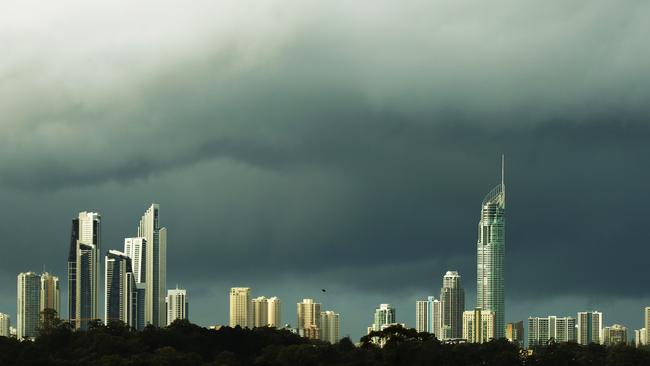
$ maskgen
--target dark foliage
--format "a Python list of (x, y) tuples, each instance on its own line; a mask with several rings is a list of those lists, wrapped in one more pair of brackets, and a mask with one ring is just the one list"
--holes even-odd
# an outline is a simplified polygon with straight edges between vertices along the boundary
[[(34, 341), (20, 341), (0, 337), (0, 366), (25, 365), (87, 365), (100, 366), (171, 365), (175, 366), (194, 365), (216, 366), (220, 365), (241, 366), (253, 365), (278, 366), (354, 366), (398, 366), (403, 365), (452, 366), (489, 365), (500, 366), (563, 366), (600, 365), (613, 366), (650, 365), (650, 351), (623, 346), (607, 348), (598, 345), (584, 346), (573, 344), (552, 344), (547, 347), (536, 349), (532, 356), (507, 341), (494, 341), (483, 344), (443, 344), (431, 335), (397, 327), (389, 328), (362, 338), (361, 347), (356, 347), (347, 337), (334, 345), (303, 339), (288, 331), (268, 328), (245, 329), (225, 327), (219, 330), (210, 330), (179, 320), (169, 327), (160, 329), (150, 327), (141, 332), (134, 332), (121, 323), (110, 323), (106, 326), (95, 322), (88, 332), (75, 332), (66, 322), (47, 322), (41, 331), (41, 336)], [(372, 340), (384, 340), (385, 346), (379, 349)]]

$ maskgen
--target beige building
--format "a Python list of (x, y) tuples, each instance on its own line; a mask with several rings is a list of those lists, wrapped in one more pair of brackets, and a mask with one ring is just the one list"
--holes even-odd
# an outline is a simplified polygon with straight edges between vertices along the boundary
[(253, 313), (251, 297), (251, 289), (247, 287), (233, 287), (230, 291), (230, 319), (229, 323), (230, 327), (239, 326), (243, 328), (253, 328)]
[(623, 344), (623, 345), (627, 344), (627, 340), (628, 336), (627, 332), (627, 328), (623, 326), (618, 324), (614, 324), (614, 325), (603, 328), (603, 344), (607, 346), (611, 346), (619, 344)]
[(602, 331), (603, 317), (602, 313), (597, 311), (591, 312), (579, 312), (577, 318), (577, 344), (587, 345), (591, 343), (599, 344), (603, 343)]
[(313, 339), (320, 339), (320, 330), (321, 326), (320, 322), (321, 304), (316, 302), (312, 299), (303, 299), (303, 301), (297, 304), (297, 320), (298, 322), (297, 327), (299, 335)]
[(282, 326), (281, 321), (281, 300), (277, 297), (272, 297), (267, 300), (268, 310), (268, 314), (267, 319), (269, 327), (274, 327), (279, 328)]
[(10, 331), (11, 325), (10, 316), (7, 314), (0, 313), (0, 337), (10, 337)]
[(642, 335), (642, 339), (644, 340), (644, 345), (647, 344), (648, 337), (650, 334), (650, 306), (644, 308), (644, 324), (645, 334)]
[(60, 310), (60, 291), (59, 278), (51, 275), (46, 272), (41, 275), (40, 298), (40, 311), (47, 309), (51, 309), (56, 310), (57, 316), (61, 317)]
[(633, 331), (635, 332), (635, 337), (634, 341), (636, 347), (640, 347), (645, 345), (646, 343), (646, 327), (641, 329)]
[(340, 315), (332, 311), (326, 311), (320, 313), (321, 334), (320, 339), (329, 343), (334, 344), (339, 341)]
[(482, 310), (481, 308), (477, 308), (472, 311), (465, 311), (463, 314), (463, 325), (462, 329), (463, 331), (462, 336), (470, 343), (483, 343), (487, 342), (495, 337), (495, 313), (490, 311)]
[(263, 327), (268, 326), (268, 317), (269, 313), (268, 308), (268, 299), (263, 296), (256, 298), (252, 300), (253, 315), (253, 327)]

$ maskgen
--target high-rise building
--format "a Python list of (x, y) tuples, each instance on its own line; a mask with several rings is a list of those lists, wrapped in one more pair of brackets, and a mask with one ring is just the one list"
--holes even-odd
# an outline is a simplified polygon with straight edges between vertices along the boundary
[(41, 281), (40, 276), (33, 272), (20, 273), (17, 277), (17, 339), (30, 338), (34, 338), (38, 336), (38, 332), (40, 317), (40, 287)]
[(239, 326), (243, 328), (252, 328), (253, 324), (253, 314), (251, 298), (251, 289), (246, 287), (233, 287), (230, 291), (230, 321), (229, 323), (230, 327), (234, 327)]
[(137, 307), (138, 303), (135, 279), (131, 264), (131, 258), (124, 253), (114, 250), (110, 250), (105, 258), (105, 310), (104, 319), (106, 324), (112, 321), (120, 321), (133, 328), (136, 328), (138, 321), (138, 311)]
[(124, 238), (124, 254), (130, 258), (135, 281), (137, 283), (146, 283), (146, 244), (147, 242), (145, 237), (136, 237), (132, 238)]
[(577, 342), (576, 329), (576, 320), (571, 317), (565, 317), (550, 316), (546, 317), (528, 317), (528, 347), (543, 346), (547, 344), (551, 341), (559, 343), (572, 342)]
[(267, 300), (268, 306), (268, 324), (270, 327), (274, 327), (278, 328), (281, 327), (281, 300), (277, 297), (272, 297)]
[(628, 337), (627, 332), (627, 328), (623, 326), (618, 324), (613, 324), (615, 325), (605, 327), (603, 330), (603, 341), (602, 343), (606, 346), (611, 346), (619, 344), (626, 345)]
[(637, 348), (643, 346), (647, 344), (646, 339), (646, 328), (641, 328), (643, 329), (635, 330), (635, 345)]
[(429, 306), (429, 302), (426, 300), (416, 300), (416, 324), (415, 328), (417, 332), (429, 332), (429, 312), (430, 314)]
[(523, 321), (517, 321), (519, 322), (509, 323), (506, 326), (506, 339), (511, 342), (522, 346), (524, 341), (524, 328)]
[(131, 264), (135, 281), (137, 305), (136, 306), (137, 311), (135, 329), (138, 330), (143, 330), (146, 324), (145, 322), (146, 286), (146, 237), (135, 237), (133, 238), (125, 238), (124, 243), (124, 252), (131, 260)]
[(334, 344), (339, 341), (340, 315), (332, 311), (326, 311), (320, 313), (321, 335), (321, 340)]
[(58, 317), (61, 317), (60, 310), (60, 291), (59, 278), (50, 274), (46, 272), (41, 275), (40, 298), (40, 311), (47, 309), (51, 309), (55, 311)]
[(320, 339), (321, 326), (320, 322), (321, 304), (316, 302), (312, 299), (303, 299), (303, 301), (297, 304), (297, 327), (299, 335), (307, 338), (316, 339)]
[[(645, 334), (643, 335), (643, 339), (645, 340), (649, 340), (650, 338), (650, 306), (644, 308), (644, 324)], [(644, 343), (644, 345), (646, 344), (648, 343)]]
[(506, 195), (504, 179), (504, 159), (502, 156), (502, 175), (501, 183), (491, 190), (484, 198), (481, 205), (481, 215), (478, 227), (477, 258), (477, 306), (487, 311), (495, 312), (495, 338), (503, 338), (505, 329), (505, 293), (504, 276), (505, 238), (505, 213)]
[(463, 314), (463, 338), (467, 340), (470, 343), (485, 343), (495, 338), (495, 312), (483, 310), (477, 307), (474, 311), (465, 311)]
[(9, 315), (7, 314), (0, 313), (0, 337), (10, 337), (11, 320)]
[(427, 332), (433, 334), (441, 340), (442, 308), (441, 302), (432, 296), (428, 296), (426, 300), (418, 300), (416, 303), (416, 330), (419, 332)]
[(438, 338), (443, 339), (447, 339), (462, 338), (463, 313), (465, 308), (465, 298), (464, 291), (461, 285), (461, 277), (457, 271), (447, 271), (443, 278), (443, 285), (440, 297), (442, 311), (441, 330)]
[(587, 345), (591, 343), (602, 343), (602, 324), (603, 320), (602, 313), (597, 311), (591, 312), (579, 312), (577, 315), (577, 343), (584, 345)]
[(166, 299), (167, 311), (167, 325), (171, 325), (175, 320), (180, 319), (188, 319), (188, 315), (189, 305), (187, 297), (187, 293), (185, 289), (180, 289), (177, 287), (176, 289), (172, 289), (168, 290)]
[(378, 308), (375, 309), (374, 317), (374, 321), (372, 327), (372, 331), (378, 331), (382, 330), (382, 326), (396, 323), (396, 309), (389, 304), (380, 304)]
[(145, 277), (143, 281), (146, 287), (145, 296), (145, 324), (150, 324), (156, 326), (163, 326), (166, 324), (165, 301), (165, 296), (167, 288), (166, 279), (167, 229), (159, 225), (159, 205), (154, 203), (147, 210), (142, 217), (138, 229), (138, 237), (145, 238), (146, 243), (145, 264)]
[(256, 298), (252, 300), (253, 315), (253, 327), (264, 327), (268, 325), (268, 317), (269, 313), (268, 304), (268, 299), (263, 296)]
[[(68, 260), (68, 312), (70, 321), (76, 329), (85, 328), (88, 321), (99, 318), (99, 299), (98, 294), (100, 286), (100, 267), (101, 235), (101, 215), (93, 212), (81, 212), (72, 221), (71, 235)], [(85, 282), (82, 287), (78, 282), (81, 275), (80, 268), (91, 271), (83, 273)], [(79, 264), (79, 255), (83, 255), (84, 265)], [(82, 295), (84, 300), (80, 299), (82, 290), (87, 292)], [(79, 319), (83, 312), (83, 319)], [(93, 256), (89, 259), (87, 255)], [(84, 309), (79, 309), (80, 305)]]
[(97, 247), (92, 244), (88, 244), (78, 243), (76, 261), (77, 268), (76, 273), (76, 302), (75, 306), (76, 312), (74, 325), (76, 329), (87, 330), (90, 322), (99, 318), (97, 311), (98, 307), (96, 303), (98, 299), (95, 278), (97, 275), (99, 264), (96, 260)]

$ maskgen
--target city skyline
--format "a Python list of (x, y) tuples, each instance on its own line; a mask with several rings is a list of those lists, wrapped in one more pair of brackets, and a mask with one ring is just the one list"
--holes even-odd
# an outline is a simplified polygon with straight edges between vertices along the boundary
[[(234, 286), (248, 286), (259, 294), (282, 298), (282, 323), (295, 323), (294, 303), (310, 297), (341, 314), (341, 335), (363, 336), (377, 304), (388, 303), (396, 307), (399, 321), (415, 325), (415, 300), (439, 295), (441, 277), (450, 269), (462, 274), (466, 311), (476, 307), (477, 229), (481, 199), (498, 181), (498, 157), (507, 156), (506, 322), (526, 321), (529, 316), (577, 316), (578, 312), (596, 309), (604, 313), (606, 324), (628, 326), (628, 336), (644, 324), (643, 307), (650, 305), (650, 291), (632, 281), (622, 281), (600, 269), (615, 262), (631, 278), (645, 278), (650, 209), (650, 172), (643, 157), (650, 156), (650, 52), (647, 45), (649, 2), (574, 2), (361, 0), (352, 2), (198, 0), (191, 6), (177, 2), (115, 0), (100, 5), (64, 0), (54, 3), (17, 2), (0, 13), (1, 40), (7, 47), (0, 69), (0, 234), (0, 310), (16, 322), (16, 275), (22, 272), (49, 273), (60, 278), (62, 315), (68, 313), (67, 257), (70, 244), (70, 220), (81, 211), (102, 213), (101, 267), (107, 249), (120, 250), (125, 238), (137, 237), (137, 224), (152, 201), (161, 205), (163, 226), (168, 227), (167, 288), (158, 287), (162, 294), (179, 282), (191, 297), (191, 320), (203, 326), (228, 323), (228, 290)], [(104, 290), (97, 290), (100, 316)]]
[[(160, 271), (163, 282), (166, 277), (166, 229), (159, 226), (159, 204), (151, 204), (140, 221), (138, 237), (124, 238), (124, 252), (108, 249), (104, 266), (100, 267), (96, 259), (102, 238), (100, 213), (83, 211), (73, 221), (68, 262), (68, 284), (76, 289), (69, 293), (69, 303), (73, 302), (78, 310), (67, 318), (61, 313), (59, 279), (46, 271), (40, 276), (32, 272), (19, 274), (17, 319), (18, 333), (28, 337), (34, 335), (35, 314), (27, 317), (21, 299), (34, 297), (40, 310), (52, 308), (64, 319), (70, 319), (75, 326), (85, 330), (90, 319), (119, 320), (139, 329), (146, 310), (145, 279), (154, 271)], [(505, 324), (499, 336), (497, 309), (503, 309), (503, 304), (496, 306), (503, 298), (485, 299), (486, 295), (477, 294), (477, 307), (473, 310), (464, 309), (464, 291), (458, 271), (447, 271), (443, 277), (439, 300), (432, 296), (416, 302), (415, 322), (406, 326), (436, 334), (439, 339), (465, 338), (470, 342), (483, 342), (493, 337), (505, 337)], [(551, 316), (544, 318), (528, 316), (527, 344), (544, 344), (551, 339), (558, 341), (572, 340), (582, 344), (594, 342), (608, 344), (618, 343), (622, 340), (638, 342), (639, 337), (647, 338), (647, 329), (650, 307), (644, 307), (644, 329), (628, 332), (627, 327), (617, 324), (604, 327), (602, 312), (577, 312), (577, 319)], [(488, 294), (504, 294), (503, 277), (504, 260), (505, 158), (501, 156), (501, 183), (486, 195), (482, 203), (479, 233), (476, 279), (477, 289), (482, 288)], [(230, 291), (230, 326), (256, 327), (270, 325), (270, 320), (281, 317), (280, 307), (269, 308), (269, 300), (279, 304), (278, 297), (267, 298), (263, 296), (252, 298), (250, 287), (233, 287)], [(332, 311), (321, 312), (321, 304), (305, 298), (298, 306), (296, 332), (306, 337), (332, 340), (340, 338), (339, 314)], [(165, 322), (159, 326), (169, 325), (175, 319), (188, 319), (186, 289), (165, 290)], [(388, 304), (382, 304), (375, 310), (374, 321), (368, 332), (393, 324), (406, 324), (396, 316), (396, 308)], [(100, 288), (104, 291), (103, 317), (80, 317), (80, 314), (91, 314)], [(38, 291), (29, 296), (24, 293), (24, 278), (31, 275), (38, 279)], [(575, 335), (566, 335), (570, 331), (565, 319), (571, 319), (575, 327)], [(157, 242), (158, 253), (151, 254), (147, 242)], [(325, 331), (320, 325), (321, 320), (334, 321)], [(104, 275), (104, 281), (95, 288), (96, 278)], [(150, 258), (163, 258), (154, 267)], [(487, 245), (496, 243), (499, 248), (495, 251)], [(105, 272), (101, 275), (96, 267), (103, 268)], [(462, 327), (455, 326), (458, 320), (462, 321)], [(391, 319), (388, 324), (379, 318)], [(485, 287), (484, 281), (494, 287)], [(31, 325), (25, 325), (26, 316)]]

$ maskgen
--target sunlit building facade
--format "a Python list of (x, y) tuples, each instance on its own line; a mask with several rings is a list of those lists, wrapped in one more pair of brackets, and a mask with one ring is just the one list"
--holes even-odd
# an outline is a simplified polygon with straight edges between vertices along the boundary
[(20, 273), (17, 277), (17, 320), (16, 324), (17, 330), (17, 337), (20, 341), (25, 338), (32, 339), (38, 336), (38, 332), (40, 317), (40, 288), (41, 280), (39, 275), (33, 272)]
[(443, 285), (441, 289), (440, 299), (441, 305), (441, 321), (438, 339), (457, 339), (462, 337), (463, 329), (463, 313), (465, 310), (465, 295), (461, 283), (461, 277), (457, 271), (447, 271), (443, 277)]
[(565, 317), (550, 316), (546, 317), (528, 317), (528, 347), (542, 346), (546, 345), (550, 342), (562, 343), (569, 342), (577, 342), (576, 329), (576, 319), (572, 317)]
[(159, 205), (154, 203), (147, 210), (142, 217), (139, 224), (137, 237), (144, 237), (146, 242), (145, 259), (145, 276), (144, 280), (145, 286), (145, 309), (144, 314), (145, 320), (145, 324), (150, 324), (156, 326), (163, 326), (166, 324), (165, 297), (167, 288), (166, 279), (167, 230), (166, 228), (160, 226), (160, 210)]
[(602, 312), (594, 311), (592, 312), (579, 312), (577, 315), (577, 343), (584, 345), (587, 345), (591, 343), (601, 344), (603, 340), (602, 338), (603, 320)]
[(326, 311), (320, 313), (321, 340), (334, 344), (338, 342), (339, 340), (340, 319), (340, 315), (333, 311)]
[(253, 328), (253, 314), (251, 296), (251, 289), (247, 287), (233, 287), (230, 291), (230, 319), (229, 323), (230, 327), (234, 327), (239, 326), (243, 328)]
[(463, 328), (462, 338), (466, 340), (470, 343), (485, 343), (495, 338), (495, 316), (494, 312), (480, 309), (479, 307), (471, 311), (465, 311), (463, 314)]
[(482, 202), (481, 215), (478, 227), (477, 258), (477, 307), (487, 311), (495, 312), (495, 338), (503, 338), (505, 329), (505, 285), (504, 281), (505, 233), (505, 214), (506, 194), (504, 180), (504, 162), (502, 156), (502, 181), (485, 196)]

